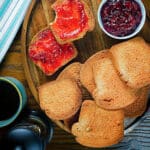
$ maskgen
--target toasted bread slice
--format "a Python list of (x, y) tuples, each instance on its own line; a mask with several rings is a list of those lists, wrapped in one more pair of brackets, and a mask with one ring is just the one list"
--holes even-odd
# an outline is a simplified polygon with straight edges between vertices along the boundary
[(150, 84), (150, 47), (141, 37), (137, 37), (132, 39), (113, 46), (112, 47), (110, 50), (111, 51), (114, 58), (114, 62), (117, 69), (120, 73), (120, 77), (121, 76), (123, 80), (125, 80), (130, 87), (135, 88), (141, 88)]
[(47, 27), (38, 32), (33, 38), (29, 46), (29, 51), (28, 49), (29, 56), (34, 63), (47, 75), (53, 75), (58, 69), (66, 64), (70, 61), (77, 56), (78, 53), (73, 43), (59, 44), (56, 40), (53, 34), (49, 28)]
[[(80, 81), (80, 71), (82, 64), (78, 62), (75, 62), (73, 63), (68, 66), (61, 72), (57, 78), (58, 81), (64, 79), (71, 79), (75, 81), (76, 81), (76, 82), (78, 85), (80, 89), (82, 94), (82, 98), (83, 100), (87, 98), (87, 97), (89, 98), (90, 96), (88, 92), (82, 85)], [(75, 115), (69, 118), (64, 120), (64, 122), (65, 126), (69, 128), (70, 130), (72, 125), (72, 124), (76, 122), (77, 121), (79, 116), (79, 113), (80, 109)]]
[(142, 89), (141, 90), (137, 99), (135, 102), (124, 108), (125, 117), (137, 117), (142, 115), (145, 111), (147, 107), (148, 98), (149, 88), (146, 87)]
[(45, 112), (49, 118), (56, 120), (61, 120), (69, 118), (73, 116), (79, 109), (81, 105), (82, 99), (81, 92), (75, 81), (70, 79), (63, 79), (65, 80), (55, 81), (54, 81), (47, 83), (44, 84), (39, 87), (39, 95), (40, 105), (41, 107)]
[(124, 132), (124, 114), (122, 110), (111, 111), (105, 110), (97, 106), (94, 101), (88, 100), (87, 100), (83, 102), (80, 113), (79, 120), (77, 123), (73, 124), (72, 128), (72, 132), (76, 137), (77, 142), (85, 146), (92, 147), (104, 147), (112, 145), (117, 143), (123, 138)]
[(73, 63), (68, 66), (61, 72), (57, 78), (57, 80), (66, 79), (64, 78), (69, 79), (70, 78), (74, 80), (79, 84), (77, 85), (81, 85), (80, 80), (80, 71), (82, 64), (78, 62), (75, 62)]
[[(80, 79), (80, 75), (79, 77), (81, 66), (82, 64), (78, 62), (75, 62), (73, 63), (68, 66), (61, 72), (57, 78), (58, 81), (64, 79), (71, 79), (77, 82), (79, 86), (79, 87), (81, 87)], [(64, 122), (65, 126), (69, 129), (71, 129), (72, 124), (76, 122), (77, 122), (79, 115), (79, 109), (78, 112), (74, 115), (69, 118), (64, 120)], [(80, 88), (81, 89), (82, 92), (82, 89)]]
[(93, 66), (93, 72), (96, 85), (96, 89), (93, 92), (93, 97), (95, 98), (97, 105), (101, 107), (101, 108), (108, 109), (112, 110), (119, 109), (123, 108), (131, 104), (135, 101), (137, 97), (135, 91), (133, 90), (124, 83), (120, 78), (117, 72), (112, 63), (111, 56), (109, 53), (105, 58), (101, 59), (98, 60)]
[(82, 92), (82, 98), (84, 99), (91, 98), (91, 95), (89, 93), (81, 83), (80, 78), (80, 72), (83, 64), (82, 64), (78, 62), (75, 62), (69, 65), (61, 72), (57, 78), (57, 80), (66, 79), (64, 78), (68, 79), (72, 79), (75, 80), (78, 84), (78, 85), (80, 88)]
[(80, 78), (81, 82), (86, 89), (91, 93), (93, 92), (93, 91), (96, 87), (93, 75), (93, 70), (92, 68), (94, 63), (100, 59), (106, 56), (104, 55), (107, 55), (108, 51), (109, 50), (103, 50), (101, 51), (100, 51), (93, 55), (87, 60), (86, 61), (82, 66), (81, 69), (80, 74)]
[(68, 0), (57, 0), (52, 6), (56, 14), (56, 16), (54, 22), (50, 23), (50, 27), (56, 38), (60, 43), (64, 43), (73, 41), (81, 38), (85, 35), (87, 31), (92, 31), (94, 28), (95, 24), (95, 20), (91, 9), (90, 8), (90, 7), (86, 1), (82, 0), (76, 0), (72, 1)]

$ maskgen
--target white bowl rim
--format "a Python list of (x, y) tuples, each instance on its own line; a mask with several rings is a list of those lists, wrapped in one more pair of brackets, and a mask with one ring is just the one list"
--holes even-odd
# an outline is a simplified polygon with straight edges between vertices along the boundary
[(121, 37), (113, 35), (106, 31), (103, 25), (100, 13), (103, 6), (108, 0), (102, 0), (102, 1), (99, 6), (97, 14), (98, 20), (99, 25), (101, 29), (102, 29), (104, 33), (111, 37), (115, 39), (119, 39), (121, 40), (128, 39), (133, 37), (140, 32), (143, 27), (145, 23), (146, 17), (146, 12), (145, 7), (142, 1), (140, 0), (133, 0), (136, 1), (139, 5), (141, 9), (142, 17), (142, 18), (140, 23), (134, 32), (126, 36)]

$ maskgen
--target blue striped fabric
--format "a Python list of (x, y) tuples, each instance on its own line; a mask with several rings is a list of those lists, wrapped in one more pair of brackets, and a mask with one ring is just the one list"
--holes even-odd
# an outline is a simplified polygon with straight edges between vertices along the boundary
[[(113, 146), (102, 149), (100, 150), (150, 150), (150, 107), (149, 105), (148, 108), (144, 115), (137, 120), (137, 123), (134, 124), (136, 125), (128, 128), (132, 130), (130, 132), (129, 129), (127, 133), (125, 133), (125, 137), (124, 138), (120, 143)], [(150, 106), (150, 92), (149, 94), (149, 104)]]
[(129, 133), (124, 137), (123, 141), (122, 141), (118, 144), (108, 148), (103, 149), (106, 150), (150, 150), (150, 112), (146, 114), (145, 117), (139, 125), (135, 128), (134, 129), (133, 131)]
[(22, 22), (28, 7), (31, 1), (32, 0), (0, 0), (0, 62), (1, 62), (6, 53), (10, 46), (20, 26)]
[(3, 0), (1, 1), (0, 10), (0, 21), (2, 19), (3, 15), (6, 11), (10, 5), (11, 1), (12, 0)]

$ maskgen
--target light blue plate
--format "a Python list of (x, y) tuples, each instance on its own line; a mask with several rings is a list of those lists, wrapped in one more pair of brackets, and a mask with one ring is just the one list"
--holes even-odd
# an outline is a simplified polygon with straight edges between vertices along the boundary
[(31, 1), (32, 0), (0, 0), (0, 63), (2, 62), (3, 58), (4, 57), (12, 42), (23, 20), (28, 7)]

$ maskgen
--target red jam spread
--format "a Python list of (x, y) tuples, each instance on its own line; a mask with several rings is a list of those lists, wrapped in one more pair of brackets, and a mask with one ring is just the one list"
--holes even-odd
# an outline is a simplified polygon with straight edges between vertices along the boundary
[(126, 36), (134, 32), (140, 23), (141, 19), (142, 19), (142, 15), (140, 7), (138, 3), (134, 0), (108, 0), (103, 6), (101, 12), (100, 11), (101, 15), (103, 24), (106, 31), (113, 35), (121, 37)]
[(43, 71), (44, 73), (49, 75), (54, 73), (62, 64), (68, 62), (75, 54), (75, 50), (72, 44), (71, 43), (67, 44), (60, 45), (56, 40), (54, 37), (54, 36), (50, 30), (48, 29), (46, 29), (42, 31), (37, 35), (35, 42), (30, 45), (29, 50), (29, 56), (33, 62), (39, 66)]
[(56, 17), (57, 16), (55, 21), (52, 25), (52, 27), (54, 31), (59, 37), (60, 39), (65, 40), (72, 38), (76, 38), (81, 32), (87, 30), (88, 28), (88, 18), (85, 12), (84, 8), (84, 4), (79, 1), (81, 0), (64, 0), (62, 3), (55, 6), (54, 9), (56, 13)]

